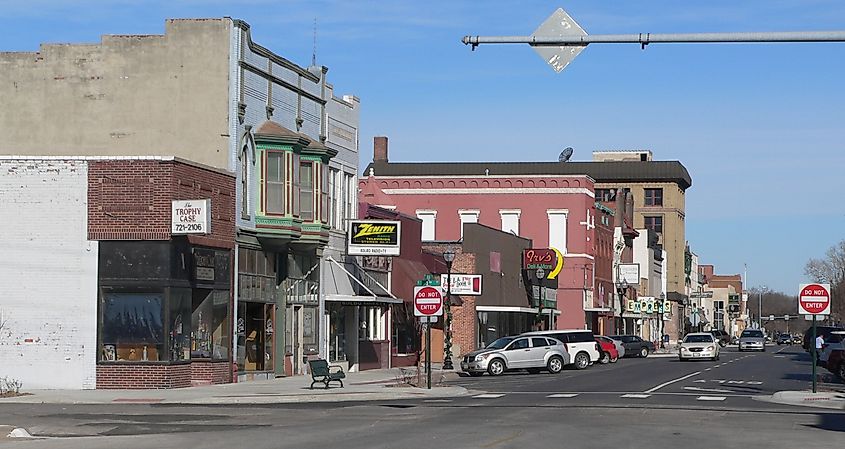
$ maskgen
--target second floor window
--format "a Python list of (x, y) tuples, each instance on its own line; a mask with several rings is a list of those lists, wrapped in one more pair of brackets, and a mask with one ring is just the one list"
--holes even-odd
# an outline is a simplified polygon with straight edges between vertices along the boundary
[(300, 164), (300, 217), (303, 221), (314, 221), (314, 216), (313, 179), (312, 162), (308, 161), (302, 161)]
[(644, 191), (644, 202), (645, 206), (663, 206), (663, 188), (645, 188)]
[(654, 231), (659, 234), (663, 233), (663, 216), (644, 216), (645, 227)]
[(596, 201), (603, 202), (612, 202), (616, 200), (616, 189), (600, 188), (596, 188), (595, 191), (596, 198), (595, 196)]
[(266, 187), (265, 186), (266, 194), (266, 213), (275, 214), (284, 214), (285, 183), (284, 168), (284, 152), (267, 152)]

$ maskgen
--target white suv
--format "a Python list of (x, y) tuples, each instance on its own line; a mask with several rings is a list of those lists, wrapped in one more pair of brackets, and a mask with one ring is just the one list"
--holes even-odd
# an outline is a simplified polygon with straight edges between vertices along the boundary
[(554, 338), (564, 343), (566, 350), (570, 356), (569, 362), (577, 369), (584, 369), (601, 358), (601, 350), (591, 330), (577, 329), (570, 330), (560, 330), (538, 331), (528, 332), (520, 335), (526, 336), (539, 335)]

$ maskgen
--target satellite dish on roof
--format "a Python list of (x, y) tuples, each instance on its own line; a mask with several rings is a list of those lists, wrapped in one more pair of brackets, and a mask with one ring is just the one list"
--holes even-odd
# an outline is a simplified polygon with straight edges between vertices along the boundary
[(567, 147), (560, 153), (559, 158), (559, 162), (568, 162), (569, 160), (572, 156), (574, 152), (573, 148), (569, 147)]

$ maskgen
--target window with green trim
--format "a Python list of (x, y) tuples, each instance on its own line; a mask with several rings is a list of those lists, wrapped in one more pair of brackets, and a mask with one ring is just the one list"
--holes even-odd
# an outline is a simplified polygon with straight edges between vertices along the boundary
[(268, 151), (266, 154), (266, 165), (265, 169), (266, 173), (264, 186), (266, 202), (265, 207), (265, 213), (274, 214), (284, 214), (285, 185), (284, 166), (284, 153), (276, 151)]
[(300, 164), (300, 218), (304, 221), (314, 221), (314, 202), (313, 194), (314, 190), (313, 181), (312, 161), (301, 161)]

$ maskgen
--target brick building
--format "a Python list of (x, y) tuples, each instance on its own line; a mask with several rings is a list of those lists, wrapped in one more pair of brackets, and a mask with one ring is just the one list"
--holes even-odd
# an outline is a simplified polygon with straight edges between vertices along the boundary
[[(233, 305), (231, 289), (232, 252), (234, 245), (234, 176), (224, 171), (171, 157), (72, 158), (62, 157), (0, 157), (0, 212), (4, 218), (0, 238), (10, 257), (0, 263), (0, 276), (8, 286), (2, 307), (6, 321), (0, 355), (6, 374), (34, 388), (170, 388), (228, 382), (232, 380), (231, 321)], [(173, 211), (187, 202), (201, 232), (196, 234), (173, 232), (181, 216)], [(56, 219), (44, 219), (46, 210)]]

